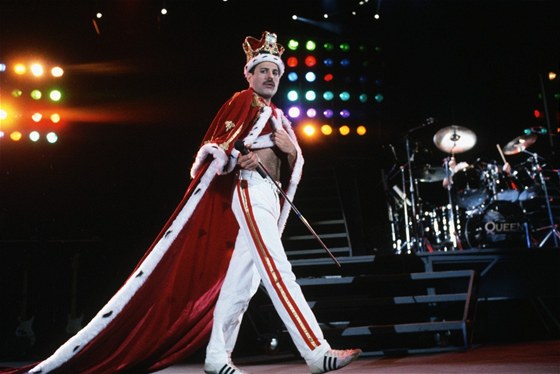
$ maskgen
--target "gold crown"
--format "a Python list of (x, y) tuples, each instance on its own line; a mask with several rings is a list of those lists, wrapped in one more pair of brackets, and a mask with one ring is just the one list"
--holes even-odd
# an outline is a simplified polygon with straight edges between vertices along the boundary
[(247, 61), (249, 61), (256, 56), (260, 54), (265, 53), (271, 54), (279, 57), (283, 54), (284, 48), (282, 45), (277, 43), (277, 34), (264, 31), (262, 35), (260, 40), (250, 36), (246, 37), (243, 46), (244, 51), (247, 57)]

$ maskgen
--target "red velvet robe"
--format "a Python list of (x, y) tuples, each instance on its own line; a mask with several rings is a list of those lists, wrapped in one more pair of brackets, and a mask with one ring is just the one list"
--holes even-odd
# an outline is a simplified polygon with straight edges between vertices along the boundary
[[(235, 166), (239, 152), (233, 148), (236, 139), (243, 139), (245, 144), (254, 149), (272, 146), (269, 126), (282, 127), (287, 131), (298, 150), (298, 158), (284, 190), (292, 199), (299, 182), (303, 165), (303, 159), (294, 133), (288, 121), (276, 107), (265, 105), (251, 88), (237, 93), (222, 106), (209, 127), (191, 170), (192, 181), (179, 205), (127, 280), (112, 298), (85, 327), (42, 362), (22, 368), (2, 370), (11, 373), (44, 373), (48, 372), (69, 373), (153, 372), (169, 366), (185, 358), (206, 344), (211, 330), (213, 309), (231, 257), (238, 228), (230, 207)], [(282, 232), (289, 213), (289, 204), (283, 204), (278, 230)]]

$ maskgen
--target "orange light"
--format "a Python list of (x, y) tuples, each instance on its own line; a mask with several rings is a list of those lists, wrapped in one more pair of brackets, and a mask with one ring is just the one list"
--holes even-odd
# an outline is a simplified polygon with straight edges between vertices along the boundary
[(344, 136), (348, 135), (350, 132), (350, 128), (346, 125), (344, 125), (339, 128), (339, 133)]
[(14, 66), (14, 70), (15, 74), (20, 75), (21, 75), (25, 74), (27, 70), (24, 64), (19, 63)]
[(22, 133), (18, 131), (15, 131), (10, 134), (10, 138), (14, 141), (18, 141), (21, 140), (22, 136)]
[(327, 124), (325, 124), (321, 126), (321, 131), (324, 135), (328, 135), (327, 136), (332, 134), (333, 130), (331, 126)]
[(362, 136), (366, 134), (367, 130), (365, 126), (361, 125), (359, 126), (358, 126), (356, 131), (358, 135)]
[(50, 118), (53, 123), (57, 123), (60, 122), (61, 118), (59, 114), (58, 113), (54, 113), (52, 114), (51, 114)]
[(44, 69), (42, 65), (38, 63), (35, 63), (31, 65), (31, 73), (36, 77), (41, 77), (44, 73)]
[(312, 137), (316, 133), (316, 129), (314, 125), (310, 124), (308, 124), (303, 127), (303, 133), (308, 137)]

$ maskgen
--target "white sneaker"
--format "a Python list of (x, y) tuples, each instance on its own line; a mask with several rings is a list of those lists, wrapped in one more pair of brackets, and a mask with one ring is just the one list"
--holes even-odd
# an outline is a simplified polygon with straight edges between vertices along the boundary
[(318, 374), (327, 372), (337, 370), (346, 366), (356, 359), (362, 353), (361, 349), (335, 350), (331, 349), (321, 358), (309, 366), (312, 374)]
[(248, 374), (248, 373), (236, 367), (231, 361), (227, 363), (214, 364), (212, 363), (204, 363), (204, 373), (207, 374)]

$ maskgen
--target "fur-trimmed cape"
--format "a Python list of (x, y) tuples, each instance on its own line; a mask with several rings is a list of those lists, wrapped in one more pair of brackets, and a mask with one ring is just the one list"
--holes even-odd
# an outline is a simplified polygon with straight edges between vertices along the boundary
[[(239, 153), (233, 146), (236, 140), (242, 139), (249, 148), (255, 149), (273, 146), (270, 136), (271, 129), (287, 132), (298, 151), (296, 162), (290, 174), (283, 184), (287, 196), (292, 200), (302, 175), (303, 160), (297, 140), (290, 123), (279, 109), (272, 105), (266, 105), (251, 88), (237, 93), (220, 108), (206, 133), (191, 170), (192, 181), (179, 205), (129, 277), (117, 292), (87, 325), (42, 362), (22, 368), (0, 370), (11, 373), (82, 373), (153, 372), (169, 366), (187, 357), (206, 343), (211, 330), (213, 310), (228, 266), (238, 229), (238, 225), (231, 211), (234, 171)], [(283, 231), (291, 207), (285, 203), (278, 224), (279, 233)]]

